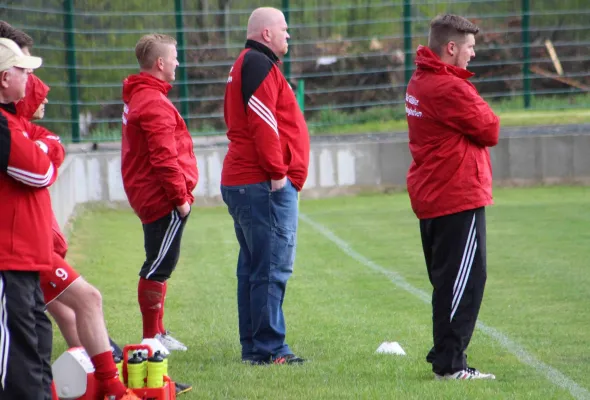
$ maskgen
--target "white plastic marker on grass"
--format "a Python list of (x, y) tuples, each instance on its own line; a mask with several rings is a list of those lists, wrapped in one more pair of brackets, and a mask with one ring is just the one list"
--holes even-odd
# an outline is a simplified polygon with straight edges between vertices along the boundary
[(405, 356), (406, 354), (402, 347), (401, 346), (398, 342), (383, 342), (378, 348), (375, 353), (382, 354), (389, 354), (400, 355)]
[[(568, 391), (576, 399), (581, 400), (590, 399), (590, 392), (585, 388), (581, 386), (558, 370), (544, 363), (529, 353), (517, 343), (512, 340), (495, 328), (489, 327), (481, 322), (477, 322), (477, 328), (495, 340), (506, 350), (512, 354), (522, 363), (528, 365), (547, 378), (548, 381)], [(430, 295), (408, 283), (402, 276), (393, 271), (386, 269), (352, 249), (349, 244), (337, 236), (327, 228), (313, 220), (304, 214), (300, 213), (299, 216), (301, 220), (309, 225), (341, 249), (345, 254), (369, 268), (385, 275), (396, 285), (419, 298), (426, 303), (430, 303), (431, 299)]]

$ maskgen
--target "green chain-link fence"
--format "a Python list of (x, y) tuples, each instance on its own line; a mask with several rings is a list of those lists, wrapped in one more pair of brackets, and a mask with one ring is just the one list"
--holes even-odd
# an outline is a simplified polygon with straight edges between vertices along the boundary
[[(467, 17), (480, 26), (475, 60), (469, 66), (476, 75), (473, 81), (482, 94), (498, 109), (556, 109), (589, 107), (590, 98), (587, 94), (590, 83), (589, 29), (590, 5), (586, 0), (482, 0), (462, 1), (411, 0), (399, 1), (359, 0), (283, 0), (264, 3), (284, 10), (290, 26), (290, 52), (283, 65), (284, 73), (301, 94), (303, 83), (306, 115), (313, 132), (353, 125), (361, 131), (364, 123), (404, 118), (403, 96), (406, 82), (414, 67), (413, 58), (417, 44), (426, 44), (429, 21), (439, 13), (456, 13)], [(113, 140), (119, 138), (122, 107), (120, 96), (122, 79), (138, 70), (133, 49), (141, 34), (155, 32), (166, 33), (177, 37), (181, 65), (171, 96), (195, 135), (223, 134), (223, 92), (230, 67), (245, 42), (245, 28), (249, 14), (258, 3), (242, 0), (128, 0), (124, 2), (109, 0), (10, 0), (0, 5), (0, 18), (25, 31), (35, 39), (34, 53), (44, 58), (45, 65), (37, 74), (52, 87), (45, 125), (73, 141)]]

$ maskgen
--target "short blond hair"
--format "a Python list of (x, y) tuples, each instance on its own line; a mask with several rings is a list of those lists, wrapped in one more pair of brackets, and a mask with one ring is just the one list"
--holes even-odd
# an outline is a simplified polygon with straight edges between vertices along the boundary
[(136, 44), (135, 51), (136, 57), (141, 69), (151, 69), (158, 57), (163, 57), (161, 44), (170, 44), (176, 46), (177, 42), (172, 36), (154, 33), (142, 36)]

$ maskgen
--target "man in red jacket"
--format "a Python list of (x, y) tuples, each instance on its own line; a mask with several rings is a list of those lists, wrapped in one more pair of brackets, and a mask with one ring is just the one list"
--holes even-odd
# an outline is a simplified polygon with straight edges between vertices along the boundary
[(42, 60), (37, 57), (26, 56), (12, 39), (0, 38), (0, 192), (2, 196), (2, 206), (0, 210), (0, 317), (0, 398), (12, 399), (35, 400), (51, 395), (50, 385), (52, 377), (50, 366), (52, 331), (51, 324), (44, 312), (43, 298), (39, 285), (39, 272), (50, 269), (52, 248), (51, 235), (51, 200), (47, 189), (57, 178), (57, 169), (42, 147), (29, 139), (27, 131), (16, 114), (15, 103), (24, 97), (27, 80), (33, 69), (40, 67)]
[(292, 90), (279, 68), (279, 56), (284, 56), (288, 50), (287, 26), (283, 13), (275, 8), (258, 8), (251, 14), (248, 24), (246, 45), (230, 71), (224, 99), (224, 115), (230, 144), (222, 169), (221, 186), (222, 196), (234, 221), (235, 233), (240, 246), (237, 268), (239, 330), (243, 361), (255, 364), (266, 363), (299, 363), (304, 361), (293, 354), (285, 341), (286, 330), (282, 307), (288, 278), (292, 275), (295, 254), (298, 217), (297, 197), (307, 178), (310, 146), (307, 126)]
[(464, 18), (452, 15), (435, 17), (431, 22), (428, 47), (419, 46), (416, 60), (417, 68), (408, 85), (406, 96), (406, 110), (409, 129), (410, 149), (413, 159), (407, 177), (407, 186), (413, 210), (419, 219), (422, 243), (429, 278), (433, 288), (432, 306), (434, 347), (427, 356), (437, 379), (495, 379), (494, 375), (482, 373), (467, 366), (465, 351), (473, 333), (483, 296), (486, 277), (486, 235), (485, 206), (492, 204), (492, 171), (488, 148), (497, 144), (499, 132), (499, 119), (468, 80), (473, 74), (466, 69), (470, 60), (474, 57), (475, 36), (480, 28)]
[(176, 43), (172, 37), (158, 34), (144, 35), (138, 42), (135, 50), (141, 73), (127, 77), (123, 84), (123, 97), (124, 105), (122, 135), (122, 175), (125, 192), (131, 205), (143, 224), (146, 259), (141, 269), (138, 287), (138, 300), (142, 316), (144, 342), (155, 346), (158, 341), (168, 349), (186, 351), (187, 347), (168, 334), (163, 323), (166, 283), (175, 268), (179, 258), (181, 239), (194, 199), (192, 192), (196, 187), (198, 179), (197, 163), (193, 150), (193, 142), (184, 120), (167, 96), (175, 77), (175, 70), (178, 65)]

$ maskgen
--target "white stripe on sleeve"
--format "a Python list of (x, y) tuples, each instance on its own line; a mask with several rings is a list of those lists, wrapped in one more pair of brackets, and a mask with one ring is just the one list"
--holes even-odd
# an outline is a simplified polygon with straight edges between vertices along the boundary
[(38, 139), (35, 143), (40, 147), (45, 154), (48, 154), (49, 149), (47, 145), (43, 142), (39, 140)]
[(9, 166), (6, 173), (14, 179), (23, 183), (30, 186), (37, 187), (44, 187), (48, 185), (52, 178), (54, 173), (54, 167), (51, 162), (47, 171), (44, 175), (40, 174), (36, 174), (25, 170), (14, 167)]
[(271, 127), (278, 137), (279, 136), (277, 123), (275, 118), (272, 112), (258, 99), (254, 96), (251, 96), (250, 101), (249, 99), (248, 105), (255, 113)]

